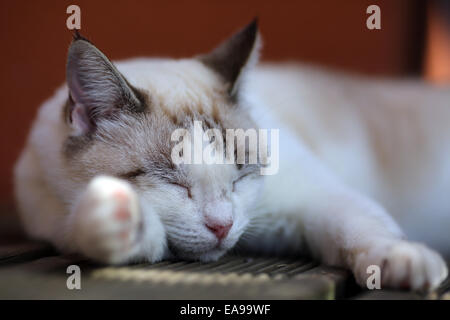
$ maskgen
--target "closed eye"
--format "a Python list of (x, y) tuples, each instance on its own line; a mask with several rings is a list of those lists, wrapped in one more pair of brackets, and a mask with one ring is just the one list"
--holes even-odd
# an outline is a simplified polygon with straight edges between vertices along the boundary
[(119, 177), (124, 179), (131, 180), (136, 178), (139, 176), (145, 175), (147, 172), (143, 169), (140, 168), (123, 174), (120, 174)]
[(190, 187), (179, 183), (174, 182), (170, 182), (170, 184), (177, 186), (186, 190), (187, 194), (187, 196), (191, 199), (192, 199), (192, 195), (191, 192)]

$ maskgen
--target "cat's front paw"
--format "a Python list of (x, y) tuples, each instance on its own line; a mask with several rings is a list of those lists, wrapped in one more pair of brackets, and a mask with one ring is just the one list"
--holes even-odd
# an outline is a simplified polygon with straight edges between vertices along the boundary
[(141, 214), (137, 195), (130, 185), (125, 181), (111, 177), (101, 176), (93, 179), (88, 186), (80, 198), (75, 210), (73, 220), (75, 231), (74, 235), (76, 244), (83, 254), (90, 258), (100, 262), (114, 264), (126, 262), (137, 250), (137, 241), (139, 236), (141, 225)]
[(448, 276), (448, 271), (445, 262), (439, 254), (422, 244), (405, 241), (397, 241), (386, 245), (377, 245), (365, 252), (361, 252), (357, 255), (354, 273), (357, 280), (360, 284), (365, 287), (369, 275), (367, 271), (367, 267), (373, 265), (378, 266), (381, 271), (381, 288), (394, 288), (407, 289), (419, 291), (428, 291), (436, 288)]

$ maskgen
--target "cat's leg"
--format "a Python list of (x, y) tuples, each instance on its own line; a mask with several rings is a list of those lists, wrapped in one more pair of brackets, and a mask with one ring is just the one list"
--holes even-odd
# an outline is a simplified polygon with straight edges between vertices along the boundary
[(302, 223), (307, 226), (304, 230), (304, 236), (308, 246), (312, 252), (326, 263), (332, 265), (348, 267), (352, 270), (359, 284), (365, 286), (370, 273), (368, 267), (372, 265), (380, 267), (381, 273), (381, 287), (408, 288), (416, 290), (425, 290), (437, 287), (447, 277), (447, 269), (445, 263), (439, 254), (422, 244), (406, 240), (396, 223), (381, 206), (367, 198), (350, 190), (336, 189), (326, 191), (322, 190), (323, 201), (312, 201), (309, 205), (309, 210), (304, 210), (301, 214)]
[(264, 231), (255, 235), (244, 245), (251, 249), (258, 249), (267, 244), (281, 252), (288, 248), (291, 253), (297, 253), (307, 247), (312, 254), (327, 264), (351, 269), (360, 285), (365, 286), (369, 275), (367, 268), (372, 265), (378, 266), (381, 270), (382, 287), (401, 287), (422, 290), (437, 287), (448, 274), (445, 262), (438, 253), (422, 244), (406, 240), (398, 225), (382, 206), (359, 192), (346, 186), (316, 158), (306, 153), (301, 153), (290, 162), (281, 162), (279, 175), (267, 176), (266, 187), (260, 208), (259, 220), (264, 222), (264, 227), (258, 229)]
[(99, 176), (92, 180), (77, 202), (67, 222), (67, 227), (72, 236), (72, 240), (79, 251), (86, 256), (100, 262), (116, 264), (138, 261), (147, 261), (154, 262), (162, 259), (166, 251), (166, 238), (164, 228), (159, 218), (145, 202), (139, 197), (130, 184), (123, 180), (104, 176)]

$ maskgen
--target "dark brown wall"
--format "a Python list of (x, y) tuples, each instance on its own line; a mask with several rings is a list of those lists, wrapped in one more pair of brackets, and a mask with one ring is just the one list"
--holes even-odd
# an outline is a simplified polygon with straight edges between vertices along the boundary
[[(26, 135), (39, 104), (53, 93), (54, 89), (64, 81), (65, 54), (71, 39), (71, 34), (66, 28), (66, 7), (70, 4), (79, 4), (82, 12), (82, 33), (89, 38), (113, 60), (139, 55), (158, 55), (187, 56), (207, 51), (229, 34), (258, 16), (265, 43), (263, 59), (295, 59), (314, 62), (368, 73), (386, 75), (404, 75), (419, 71), (422, 48), (423, 7), (416, 1), (374, 1), (355, 0), (337, 1), (263, 1), (259, 0), (239, 1), (129, 1), (68, 1), (54, 0), (26, 1), (22, 0), (10, 1), (1, 0), (0, 17), (1, 50), (0, 63), (1, 112), (0, 123), (1, 154), (0, 173), (0, 202), (8, 201), (11, 196), (11, 170), (25, 139)], [(382, 12), (382, 31), (370, 31), (365, 27), (366, 9), (369, 4), (379, 4)]]

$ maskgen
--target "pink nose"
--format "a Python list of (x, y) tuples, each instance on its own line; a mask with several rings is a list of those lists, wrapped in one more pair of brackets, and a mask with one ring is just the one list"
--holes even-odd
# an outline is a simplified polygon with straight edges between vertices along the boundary
[(220, 224), (209, 224), (207, 223), (206, 225), (209, 230), (220, 240), (226, 237), (233, 224), (234, 223)]

